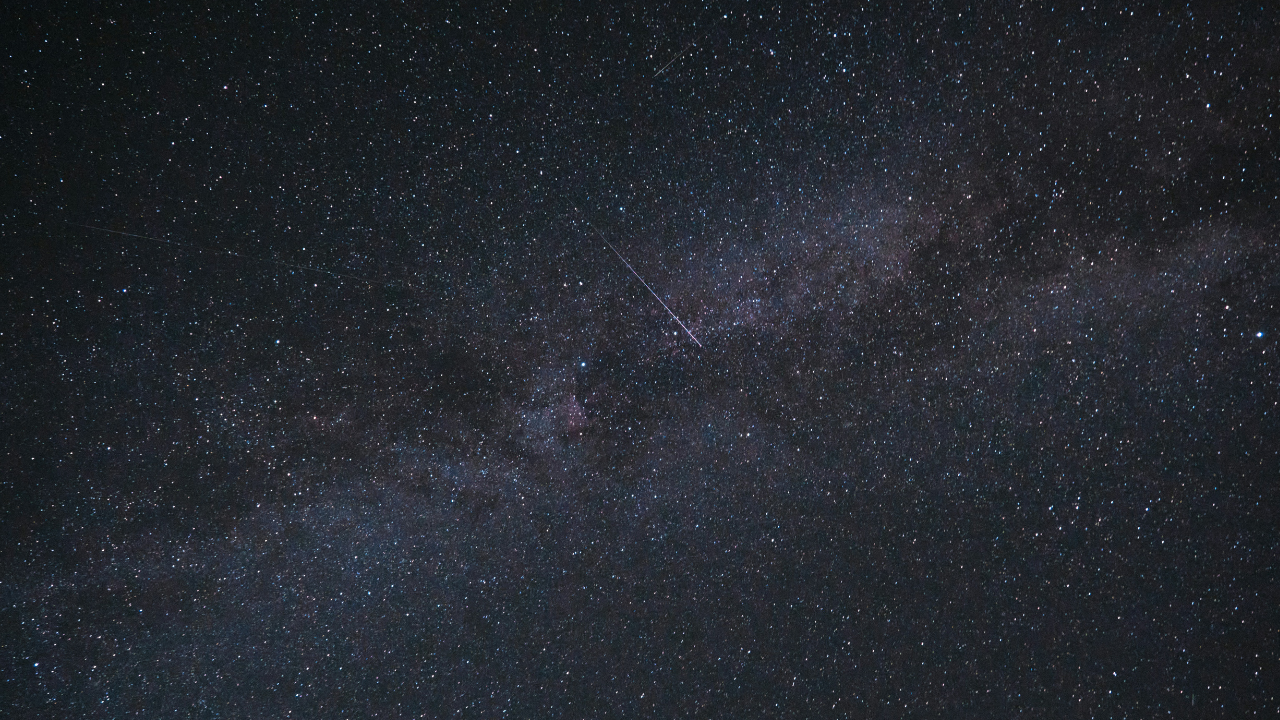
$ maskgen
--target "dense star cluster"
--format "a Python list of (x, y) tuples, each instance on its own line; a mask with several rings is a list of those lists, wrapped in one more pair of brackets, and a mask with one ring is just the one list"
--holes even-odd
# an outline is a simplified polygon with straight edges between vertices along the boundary
[(1011, 4), (606, 6), (556, 3), (478, 10), (408, 2), (219, 9), (100, 5), (8, 13), (0, 143), (8, 170), (0, 226), (7, 250), (0, 293), (0, 714), (9, 717), (1007, 717), (1244, 717), (1280, 711), (1280, 394), (1276, 372), (1280, 311), (1280, 15), (1272, 6), (1128, 8), (1109, 3), (1014, 8)]

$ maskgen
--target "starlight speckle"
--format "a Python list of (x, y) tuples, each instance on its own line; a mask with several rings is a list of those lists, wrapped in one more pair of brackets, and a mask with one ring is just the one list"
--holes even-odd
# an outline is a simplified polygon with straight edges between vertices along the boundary
[(1275, 717), (1275, 561), (1280, 426), (1271, 340), (1280, 294), (1275, 137), (1274, 23), (1265, 12), (984, 4), (959, 14), (945, 4), (722, 7), (633, 5), (432, 12), (410, 3), (298, 15), (288, 5), (130, 14), (109, 4), (79, 14), (54, 3), (20, 3), (9, 53), (5, 146), (16, 180), (4, 216), (0, 503), (5, 599), (5, 716), (152, 717), (186, 706), (207, 717), (1008, 717)]

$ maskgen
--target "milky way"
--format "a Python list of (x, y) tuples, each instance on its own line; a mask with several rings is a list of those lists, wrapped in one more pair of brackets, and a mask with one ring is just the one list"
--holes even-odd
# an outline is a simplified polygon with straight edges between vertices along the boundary
[(6, 188), (0, 491), (3, 714), (14, 717), (867, 717), (900, 716), (1191, 717), (1275, 714), (1277, 643), (1277, 305), (1280, 301), (1277, 16), (1272, 10), (1022, 9), (716, 6), (648, 9), (542, 4), (528, 10), (457, 11), (410, 4), (216, 13), (144, 7), (18, 12), (4, 87), (3, 145), (15, 181)]

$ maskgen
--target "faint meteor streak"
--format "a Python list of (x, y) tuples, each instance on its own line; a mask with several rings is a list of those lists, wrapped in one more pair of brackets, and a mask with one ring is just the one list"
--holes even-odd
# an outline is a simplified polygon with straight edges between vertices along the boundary
[(676, 315), (630, 264), (626, 259), (607, 239), (601, 231), (588, 221), (586, 221), (588, 226), (597, 233), (604, 242), (622, 261), (626, 266), (640, 281), (667, 311), (697, 345), (701, 348), (704, 347), (688, 328)]
[(669, 61), (659, 70), (654, 74), (653, 78), (656, 78), (664, 72), (675, 62), (686, 54), (696, 43), (699, 38), (695, 38), (682, 50)]

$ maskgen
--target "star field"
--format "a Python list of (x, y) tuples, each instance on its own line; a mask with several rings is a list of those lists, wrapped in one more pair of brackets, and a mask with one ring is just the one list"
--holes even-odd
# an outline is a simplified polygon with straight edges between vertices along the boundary
[(404, 3), (196, 10), (126, 5), (12, 11), (3, 73), (5, 185), (0, 386), (0, 706), (7, 717), (1209, 717), (1269, 716), (1279, 710), (1277, 322), (1280, 299), (1277, 13), (1265, 5), (1232, 7), (759, 5), (605, 6), (550, 3), (478, 9)]

